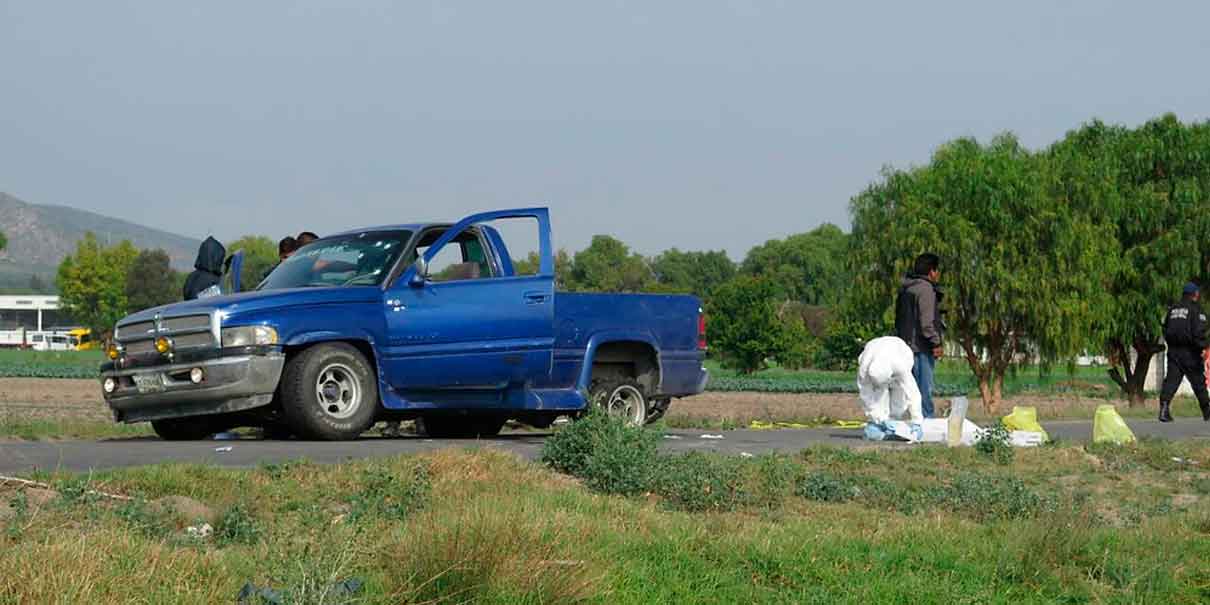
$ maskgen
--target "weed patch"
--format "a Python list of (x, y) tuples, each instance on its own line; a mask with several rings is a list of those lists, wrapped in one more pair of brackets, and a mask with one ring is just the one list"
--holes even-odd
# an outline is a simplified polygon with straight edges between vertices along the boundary
[(1007, 428), (1000, 422), (982, 432), (976, 441), (975, 446), (976, 451), (988, 457), (996, 463), (1002, 465), (1010, 465), (1015, 457), (1015, 451), (1010, 441), (1010, 434)]
[(371, 465), (361, 471), (359, 490), (348, 499), (350, 509), (348, 520), (354, 523), (370, 517), (377, 517), (389, 520), (402, 520), (412, 513), (423, 508), (432, 488), (430, 471), (427, 465), (416, 464), (408, 467), (403, 473), (397, 474), (390, 467), (379, 465)]
[(590, 488), (604, 493), (628, 495), (639, 495), (647, 490), (651, 480), (651, 467), (656, 458), (659, 433), (640, 427), (632, 427), (602, 412), (592, 411), (587, 416), (555, 432), (543, 445), (542, 461), (554, 469), (583, 479)]
[(215, 541), (219, 546), (244, 545), (250, 545), (258, 542), (263, 531), (260, 523), (243, 504), (235, 504), (224, 511), (220, 516), (214, 530)]

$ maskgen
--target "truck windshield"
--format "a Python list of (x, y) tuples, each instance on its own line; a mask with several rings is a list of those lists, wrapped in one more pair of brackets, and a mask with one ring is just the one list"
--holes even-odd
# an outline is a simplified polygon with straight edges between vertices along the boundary
[(257, 288), (261, 290), (306, 287), (351, 286), (377, 286), (383, 282), (411, 237), (411, 231), (379, 231), (336, 236), (318, 240), (301, 248), (274, 269)]

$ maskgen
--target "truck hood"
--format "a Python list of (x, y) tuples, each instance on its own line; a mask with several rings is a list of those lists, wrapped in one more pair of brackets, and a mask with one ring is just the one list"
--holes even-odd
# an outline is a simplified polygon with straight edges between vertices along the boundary
[(147, 309), (128, 316), (118, 323), (122, 324), (153, 319), (156, 314), (170, 316), (207, 313), (217, 310), (227, 315), (233, 315), (286, 307), (352, 303), (369, 303), (381, 300), (382, 292), (378, 287), (307, 287), (290, 289), (244, 292), (235, 294), (176, 303)]

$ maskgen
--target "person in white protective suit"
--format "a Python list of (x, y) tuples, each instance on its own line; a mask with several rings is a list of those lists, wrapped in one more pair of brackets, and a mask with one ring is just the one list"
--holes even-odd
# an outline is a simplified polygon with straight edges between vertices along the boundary
[(912, 374), (914, 355), (909, 345), (897, 336), (875, 338), (866, 344), (859, 358), (858, 384), (860, 397), (867, 419), (865, 435), (868, 440), (884, 440), (897, 434), (897, 423), (906, 412), (908, 416), (910, 433), (917, 442), (922, 438), (922, 396)]

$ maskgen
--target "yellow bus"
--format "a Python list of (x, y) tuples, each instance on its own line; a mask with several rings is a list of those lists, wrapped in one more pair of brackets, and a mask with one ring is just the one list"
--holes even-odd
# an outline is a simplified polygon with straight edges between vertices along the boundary
[(98, 348), (98, 342), (92, 338), (90, 329), (86, 328), (77, 328), (68, 332), (69, 339), (71, 344), (76, 350), (81, 351), (93, 350)]

